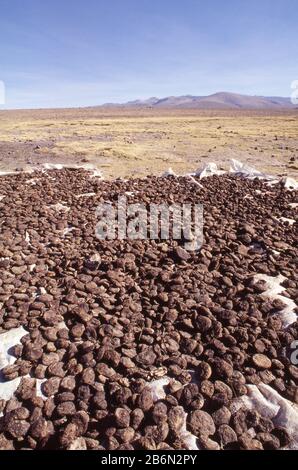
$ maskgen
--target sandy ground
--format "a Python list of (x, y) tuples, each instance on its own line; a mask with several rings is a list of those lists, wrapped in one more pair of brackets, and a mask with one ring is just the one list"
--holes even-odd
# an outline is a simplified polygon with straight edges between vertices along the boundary
[(106, 178), (117, 177), (138, 177), (151, 174), (159, 175), (170, 167), (179, 174), (194, 170), (213, 160), (222, 168), (228, 168), (230, 159), (234, 158), (270, 173), (298, 177), (298, 110), (291, 111), (195, 110), (116, 109), (87, 108), (77, 109), (10, 111), (0, 111), (0, 170), (12, 170), (38, 166), (46, 162), (72, 164), (92, 163), (101, 170)]

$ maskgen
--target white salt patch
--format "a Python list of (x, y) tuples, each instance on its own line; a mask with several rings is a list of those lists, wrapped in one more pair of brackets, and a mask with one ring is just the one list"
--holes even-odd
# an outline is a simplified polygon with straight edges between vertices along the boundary
[(31, 168), (27, 167), (27, 168), (21, 170), (23, 171), (0, 171), (0, 176), (14, 175), (18, 175), (23, 173), (27, 173), (29, 174), (34, 172), (34, 169), (30, 167)]
[(99, 262), (97, 263), (101, 262), (101, 256), (97, 253), (95, 253), (95, 254), (91, 256), (89, 260), (92, 262)]
[(245, 407), (251, 410), (256, 410), (261, 415), (272, 420), (275, 426), (285, 427), (291, 439), (289, 449), (294, 450), (298, 450), (298, 406), (285, 399), (278, 394), (278, 392), (268, 385), (262, 383), (257, 386), (253, 385), (248, 385), (248, 395), (236, 400), (242, 402)]
[(288, 218), (282, 217), (278, 220), (284, 221), (282, 222), (287, 222), (291, 225), (295, 224), (297, 222), (295, 221), (297, 220)]
[(198, 181), (197, 182), (193, 176), (189, 175), (188, 177), (192, 183), (193, 183), (197, 186), (203, 189), (205, 189), (203, 185), (201, 185)]
[(246, 164), (234, 159), (231, 159), (231, 164), (229, 172), (241, 176), (248, 178), (253, 178), (257, 177), (260, 178), (264, 178), (268, 176), (256, 169)]
[[(275, 176), (270, 175), (258, 170), (257, 169), (239, 161), (232, 158), (229, 172), (238, 176), (245, 177), (243, 178), (253, 179), (257, 178), (265, 181), (268, 186), (276, 185), (280, 180)], [(258, 194), (263, 194), (259, 189), (255, 192)]]
[(58, 170), (62, 170), (64, 167), (64, 165), (62, 164), (46, 163), (45, 163), (42, 165), (45, 170), (54, 170), (54, 169)]
[(18, 327), (20, 328), (13, 329), (0, 335), (0, 370), (8, 365), (15, 364), (16, 358), (8, 353), (9, 349), (20, 342), (20, 339), (26, 335), (27, 331), (22, 327)]
[(36, 393), (37, 397), (41, 397), (43, 400), (47, 400), (47, 398), (42, 392), (42, 385), (48, 380), (46, 379), (36, 379)]
[(171, 169), (173, 168), (170, 168), (162, 174), (162, 177), (177, 176), (175, 172)]
[(76, 198), (87, 197), (91, 197), (96, 196), (96, 193), (92, 192), (94, 193), (90, 192), (92, 193), (85, 193), (77, 195), (75, 195)]
[(286, 222), (290, 224), (288, 225), (294, 225), (296, 222), (296, 220), (294, 219), (283, 217), (274, 217), (275, 220), (279, 222)]
[(197, 170), (193, 175), (193, 176), (197, 176), (201, 179), (207, 177), (215, 175), (222, 175), (226, 173), (225, 171), (218, 169), (217, 164), (212, 162), (210, 162), (203, 167)]
[(18, 172), (8, 171), (0, 171), (0, 176), (12, 175), (17, 173)]
[[(20, 343), (21, 338), (28, 334), (26, 330), (22, 327), (11, 330), (7, 332), (0, 335), (0, 371), (6, 366), (15, 364), (16, 358), (9, 353), (9, 350), (14, 346)], [(4, 382), (0, 372), (0, 399), (3, 399), (7, 401), (12, 398), (20, 383), (22, 377), (19, 377), (11, 381), (6, 381)], [(42, 392), (42, 384), (48, 379), (36, 379), (36, 390), (37, 396), (47, 399), (47, 398)], [(62, 322), (58, 325), (60, 329), (61, 328), (65, 328), (66, 326), (64, 322)], [(47, 291), (43, 288), (41, 288), (43, 295)], [(30, 374), (23, 377), (26, 378), (30, 378)]]
[(2, 399), (6, 401), (10, 400), (12, 398), (20, 383), (21, 379), (20, 377), (17, 378), (11, 381), (5, 382), (1, 382), (1, 379), (0, 382), (0, 399)]
[(70, 233), (75, 230), (75, 227), (69, 227), (65, 228), (62, 232), (62, 237), (64, 237), (68, 235)]
[(166, 396), (166, 392), (165, 394), (164, 387), (167, 386), (170, 382), (170, 378), (166, 377), (163, 377), (163, 378), (156, 380), (152, 381), (150, 384), (150, 388), (152, 392), (154, 402), (165, 398)]
[(66, 212), (70, 211), (70, 207), (67, 206), (63, 204), (59, 203), (57, 203), (57, 204), (49, 206), (48, 207), (48, 208), (55, 210), (59, 212)]
[(266, 249), (264, 249), (264, 248), (261, 244), (256, 242), (257, 243), (253, 243), (248, 247), (251, 249), (260, 254), (262, 254), (266, 253)]
[(34, 186), (38, 183), (36, 182), (40, 180), (40, 178), (35, 178), (37, 179), (31, 179), (26, 181), (25, 184), (31, 185)]
[(267, 174), (256, 169), (248, 165), (237, 160), (232, 159), (231, 162), (230, 173), (234, 173), (235, 175), (240, 176), (251, 179), (257, 178), (260, 179), (265, 180), (267, 185), (270, 186), (277, 184), (281, 181), (284, 185), (285, 189), (290, 190), (298, 190), (298, 183), (295, 179), (288, 177), (279, 178), (275, 176)]
[(285, 304), (285, 308), (280, 313), (281, 319), (285, 328), (297, 321), (297, 316), (295, 310), (297, 306), (295, 302), (291, 299), (280, 294), (282, 294), (286, 290), (281, 284), (287, 279), (282, 275), (275, 277), (271, 277), (264, 274), (258, 274), (254, 276), (255, 281), (257, 282), (261, 280), (266, 282), (267, 290), (261, 294), (262, 296), (273, 300), (277, 299), (281, 301)]
[(98, 177), (102, 178), (102, 174), (100, 170), (93, 165), (92, 164), (78, 165), (68, 165), (62, 164), (44, 163), (43, 165), (44, 171), (51, 170), (61, 170), (65, 168), (74, 169), (83, 169), (88, 171), (92, 173), (91, 177)]
[(91, 177), (97, 177), (101, 179), (103, 179), (103, 176), (100, 170), (96, 169), (94, 169)]
[[(0, 335), (0, 371), (5, 367), (9, 365), (13, 365), (17, 359), (8, 352), (15, 345), (20, 343), (20, 339), (26, 335), (27, 331), (23, 327), (19, 327), (19, 328), (11, 330), (7, 332)], [(15, 380), (3, 382), (0, 374), (0, 399), (9, 400), (14, 394), (19, 385), (21, 378), (16, 378)]]
[(281, 178), (285, 188), (291, 191), (296, 190), (298, 190), (298, 182), (294, 179), (289, 177), (288, 177)]
[(296, 208), (298, 207), (298, 203), (290, 203), (289, 205), (290, 207), (295, 209)]
[[(266, 181), (265, 184), (270, 187), (271, 187), (279, 183), (281, 181), (278, 179), (273, 179), (270, 181)], [(274, 178), (273, 176), (272, 178)]]

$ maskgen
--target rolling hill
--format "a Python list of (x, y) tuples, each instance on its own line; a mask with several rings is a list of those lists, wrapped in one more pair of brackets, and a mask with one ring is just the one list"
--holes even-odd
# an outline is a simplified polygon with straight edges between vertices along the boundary
[(162, 98), (153, 97), (145, 100), (139, 100), (131, 101), (123, 104), (109, 103), (102, 106), (111, 107), (139, 107), (162, 108), (186, 108), (209, 109), (265, 109), (298, 108), (294, 106), (289, 98), (279, 97), (273, 97), (253, 96), (224, 92), (220, 92), (207, 96), (197, 96), (187, 95), (177, 97), (173, 96)]

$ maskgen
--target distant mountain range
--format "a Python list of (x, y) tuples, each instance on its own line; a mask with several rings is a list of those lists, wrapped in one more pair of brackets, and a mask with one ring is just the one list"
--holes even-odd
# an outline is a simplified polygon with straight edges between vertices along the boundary
[(109, 107), (121, 107), (130, 108), (137, 107), (141, 108), (145, 107), (150, 108), (183, 108), (206, 109), (275, 109), (290, 108), (294, 109), (298, 107), (293, 105), (290, 98), (276, 97), (251, 96), (225, 92), (220, 92), (207, 96), (193, 96), (189, 95), (176, 97), (174, 96), (167, 97), (162, 99), (154, 97), (144, 100), (131, 101), (123, 104), (109, 103), (102, 106)]

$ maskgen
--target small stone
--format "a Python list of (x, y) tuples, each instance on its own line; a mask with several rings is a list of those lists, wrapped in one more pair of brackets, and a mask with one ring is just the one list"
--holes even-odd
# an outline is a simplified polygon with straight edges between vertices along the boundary
[(265, 343), (261, 340), (259, 339), (255, 341), (254, 346), (257, 352), (262, 354), (263, 353), (265, 352), (266, 348)]
[(158, 425), (158, 424), (167, 420), (167, 405), (164, 403), (160, 401), (160, 402), (155, 403), (154, 407), (152, 411), (152, 417), (154, 422)]
[(215, 390), (214, 386), (212, 382), (208, 380), (203, 380), (199, 385), (200, 391), (204, 397), (211, 398), (213, 395)]
[(214, 434), (216, 430), (214, 422), (210, 414), (204, 411), (198, 410), (191, 412), (188, 416), (188, 421), (189, 427), (191, 432), (197, 436), (209, 436)]
[(223, 406), (224, 407), (220, 408), (212, 414), (212, 417), (215, 424), (218, 427), (222, 425), (226, 425), (229, 424), (231, 417), (231, 413), (229, 409), (227, 407)]
[(216, 374), (220, 379), (225, 379), (225, 380), (233, 376), (233, 366), (226, 361), (222, 359), (217, 358), (214, 362), (213, 366)]
[(48, 375), (56, 377), (62, 378), (66, 375), (66, 371), (64, 369), (64, 363), (62, 362), (58, 362), (50, 365), (47, 370), (48, 374)]
[(96, 283), (94, 282), (89, 282), (91, 283), (87, 283), (85, 286), (86, 291), (93, 294), (94, 293), (98, 290), (98, 287)]
[(212, 320), (208, 317), (201, 315), (200, 314), (196, 320), (196, 324), (199, 332), (204, 333), (208, 332), (212, 327)]
[(73, 393), (69, 392), (63, 392), (56, 395), (55, 396), (55, 400), (57, 404), (68, 401), (75, 401), (76, 397)]
[(42, 390), (44, 395), (48, 397), (50, 397), (54, 395), (58, 392), (61, 380), (61, 379), (57, 377), (53, 377), (51, 378), (42, 384)]
[(58, 354), (54, 352), (50, 352), (52, 353), (44, 354), (43, 354), (41, 359), (43, 365), (48, 366), (55, 363), (59, 362), (60, 359)]
[(263, 450), (263, 446), (261, 442), (259, 440), (255, 439), (248, 435), (242, 435), (239, 439), (240, 446), (245, 450)]
[(136, 409), (132, 410), (131, 417), (131, 426), (136, 430), (139, 428), (144, 419), (144, 414), (143, 410), (139, 408), (134, 408)]
[(128, 427), (124, 429), (118, 429), (115, 434), (115, 436), (120, 442), (127, 443), (131, 442), (134, 438), (135, 434), (135, 430), (131, 427)]
[(154, 440), (155, 439), (145, 437), (141, 437), (138, 441), (139, 448), (143, 450), (156, 450), (156, 444)]
[(148, 411), (152, 408), (153, 404), (153, 399), (151, 391), (147, 389), (144, 389), (142, 393), (139, 396), (137, 401), (138, 407), (142, 409), (144, 412)]
[(185, 421), (185, 414), (184, 410), (181, 406), (178, 406), (170, 408), (168, 415), (168, 422), (170, 429), (176, 432), (177, 433), (181, 430), (184, 425)]
[(212, 440), (208, 437), (205, 435), (201, 435), (198, 439), (200, 448), (204, 450), (211, 451), (219, 451), (220, 449), (220, 447), (218, 443)]
[(5, 437), (4, 434), (0, 433), (0, 451), (2, 451), (15, 450), (13, 445), (13, 441), (10, 440)]
[(54, 311), (49, 310), (44, 313), (43, 319), (46, 324), (47, 325), (51, 326), (55, 326), (59, 323), (60, 319), (60, 318), (55, 311)]
[(33, 347), (32, 345), (29, 345), (24, 348), (24, 353), (25, 359), (29, 360), (30, 361), (37, 361), (41, 358), (43, 354), (43, 350), (40, 348)]
[(47, 366), (40, 364), (39, 364), (35, 367), (34, 372), (34, 374), (35, 378), (40, 379), (44, 379), (46, 375)]
[(291, 441), (291, 439), (286, 429), (282, 427), (277, 427), (272, 430), (272, 434), (278, 438), (280, 442), (280, 446), (283, 447), (281, 448), (288, 447)]
[(75, 377), (71, 376), (67, 376), (63, 378), (60, 384), (61, 389), (66, 391), (70, 391), (70, 392), (74, 390), (76, 386), (76, 382)]
[(141, 365), (146, 366), (153, 365), (156, 359), (156, 355), (152, 349), (153, 348), (148, 348), (143, 351), (136, 356), (136, 362)]
[(89, 367), (83, 370), (81, 378), (81, 383), (89, 385), (93, 385), (95, 381), (95, 374), (93, 369)]
[(246, 412), (242, 409), (241, 409), (235, 413), (232, 417), (232, 426), (238, 436), (240, 436), (246, 432), (248, 428), (247, 427), (246, 416)]
[(134, 363), (130, 358), (126, 357), (122, 357), (120, 361), (120, 364), (126, 369), (131, 369), (135, 367), (135, 364)]
[(122, 428), (127, 428), (130, 424), (130, 414), (128, 410), (123, 408), (117, 408), (115, 412), (115, 419), (117, 427)]
[(36, 393), (36, 381), (35, 379), (27, 378), (22, 378), (20, 383), (15, 393), (18, 398), (25, 401), (31, 399)]
[(84, 435), (87, 432), (90, 419), (88, 413), (82, 410), (74, 414), (71, 419), (71, 423), (73, 423), (76, 425), (78, 432), (77, 430), (77, 435), (80, 436)]
[(280, 447), (280, 442), (278, 438), (272, 434), (268, 433), (259, 433), (257, 436), (257, 438), (262, 444), (264, 448), (264, 450), (278, 450)]
[(186, 250), (179, 246), (175, 250), (175, 254), (177, 258), (183, 261), (188, 261), (191, 257), (190, 253), (186, 251)]
[(24, 438), (27, 434), (30, 427), (30, 423), (26, 421), (29, 415), (29, 411), (24, 408), (20, 408), (10, 412), (5, 415), (4, 422), (4, 428), (7, 433), (9, 433), (12, 438), (19, 439)]
[(202, 361), (198, 366), (196, 369), (196, 375), (200, 381), (204, 380), (208, 380), (211, 377), (212, 373), (212, 369), (210, 365), (206, 362)]
[(73, 336), (75, 338), (80, 338), (82, 337), (85, 330), (85, 326), (81, 323), (78, 323), (72, 327), (70, 331), (72, 337)]
[(72, 402), (62, 402), (64, 403), (60, 403), (56, 408), (57, 415), (60, 417), (69, 416), (73, 415), (76, 411), (75, 404)]
[(289, 366), (288, 370), (291, 377), (296, 381), (298, 381), (298, 367), (293, 365)]
[(14, 274), (19, 275), (20, 275), (27, 271), (27, 266), (13, 266), (15, 267), (11, 267), (13, 268), (11, 269)]
[(64, 429), (63, 428), (59, 438), (59, 442), (63, 449), (64, 448), (68, 448), (75, 440), (78, 436), (78, 429), (75, 423), (68, 423)]
[(270, 432), (273, 431), (274, 427), (275, 427), (273, 423), (269, 418), (263, 417), (261, 416), (258, 421), (257, 427), (256, 428), (258, 432), (268, 433), (272, 433)]
[(40, 417), (40, 418), (33, 422), (30, 428), (29, 434), (36, 440), (39, 441), (43, 439), (47, 438), (50, 432), (50, 427), (48, 426), (48, 422), (42, 417)]
[(245, 223), (247, 224), (243, 224), (240, 228), (240, 232), (250, 234), (248, 235), (255, 236), (255, 230), (253, 226), (249, 224)]
[(231, 427), (226, 424), (223, 424), (218, 428), (217, 433), (218, 435), (221, 443), (224, 447), (232, 443), (237, 442), (238, 438), (237, 439), (237, 435), (235, 432)]
[(255, 366), (260, 369), (270, 369), (272, 364), (270, 359), (266, 356), (262, 354), (255, 354), (252, 359)]

